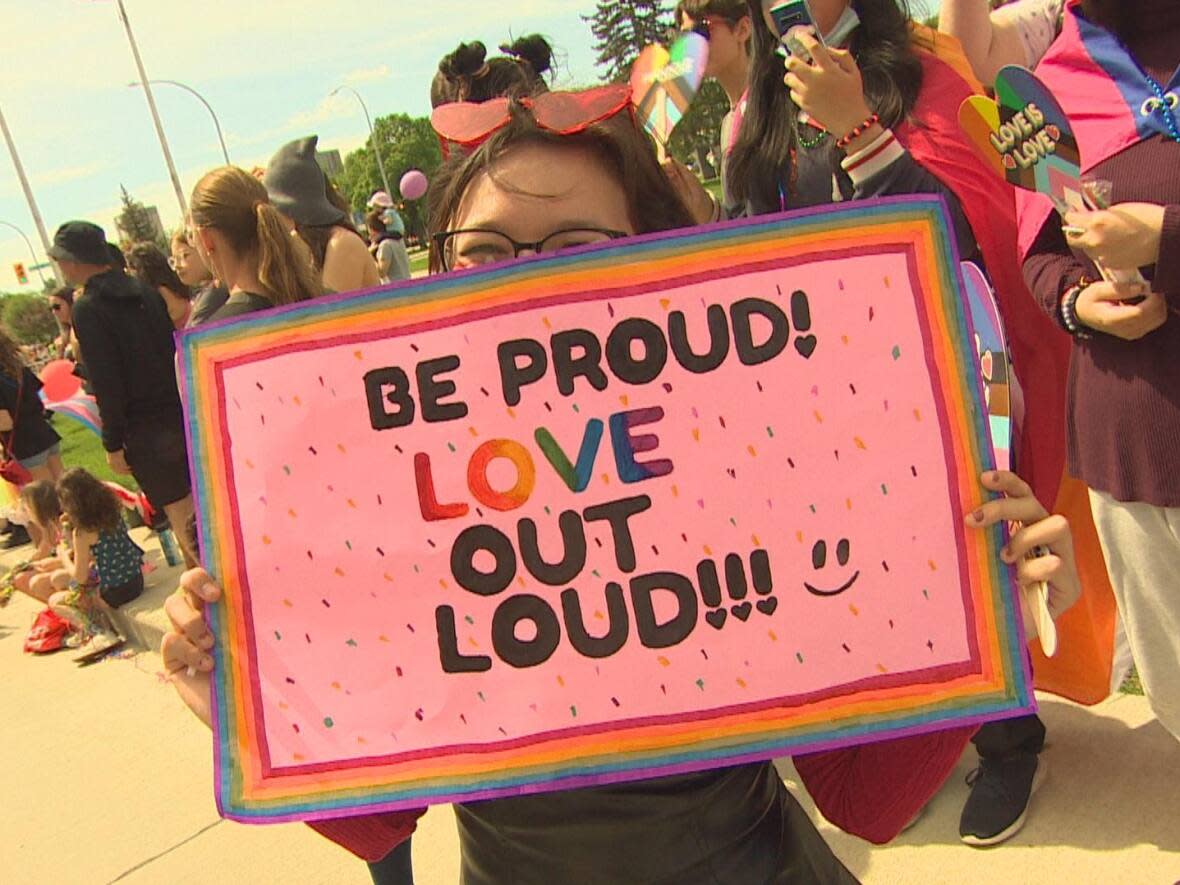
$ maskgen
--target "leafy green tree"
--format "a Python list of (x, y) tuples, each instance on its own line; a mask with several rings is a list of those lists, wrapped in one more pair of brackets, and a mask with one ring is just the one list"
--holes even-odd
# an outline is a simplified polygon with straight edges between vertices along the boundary
[(704, 83), (689, 110), (674, 131), (668, 147), (669, 153), (687, 164), (690, 158), (695, 159), (704, 177), (713, 178), (719, 171), (705, 159), (710, 150), (720, 147), (720, 131), (722, 120), (729, 111), (729, 101), (722, 87), (713, 79)]
[[(413, 118), (405, 114), (395, 114), (377, 118), (375, 122), (375, 134), (392, 192), (390, 196), (396, 201), (401, 200), (398, 188), (401, 177), (412, 169), (420, 169), (430, 180), (441, 163), (442, 157), (437, 137), (427, 117)], [(355, 209), (362, 211), (373, 192), (384, 189), (373, 148), (373, 137), (364, 146), (345, 156), (343, 171), (334, 182)], [(402, 215), (409, 232), (424, 238), (426, 227), (424, 199), (406, 202)]]
[(123, 185), (120, 185), (122, 208), (115, 224), (125, 240), (131, 244), (143, 242), (155, 243), (166, 249), (167, 245), (152, 215), (142, 203), (131, 196)]
[(629, 77), (632, 64), (646, 45), (664, 42), (673, 23), (665, 3), (660, 0), (599, 0), (595, 14), (582, 17), (589, 25), (596, 42), (597, 65), (605, 69), (604, 79), (609, 82), (625, 82)]
[(58, 326), (49, 307), (47, 299), (43, 296), (24, 293), (4, 295), (0, 303), (0, 320), (19, 344), (37, 344), (51, 342), (59, 333)]

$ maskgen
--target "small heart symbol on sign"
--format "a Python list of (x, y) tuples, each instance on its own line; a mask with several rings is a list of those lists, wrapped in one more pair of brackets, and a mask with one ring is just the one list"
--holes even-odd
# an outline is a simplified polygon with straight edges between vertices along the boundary
[(752, 605), (748, 602), (732, 606), (730, 610), (733, 615), (743, 622), (747, 621), (752, 612)]
[(817, 347), (817, 338), (813, 335), (799, 336), (795, 340), (795, 347), (798, 353), (806, 359), (810, 359)]
[(710, 626), (720, 631), (726, 622), (728, 613), (723, 607), (706, 613), (705, 617)]
[(772, 596), (758, 601), (756, 605), (759, 611), (765, 615), (770, 617), (777, 609), (778, 599)]

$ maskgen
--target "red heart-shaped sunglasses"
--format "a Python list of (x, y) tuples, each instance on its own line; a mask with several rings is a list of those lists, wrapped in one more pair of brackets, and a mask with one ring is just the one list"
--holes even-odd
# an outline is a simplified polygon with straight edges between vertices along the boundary
[[(633, 108), (631, 86), (623, 84), (572, 92), (552, 92), (513, 100), (531, 114), (538, 127), (558, 135), (569, 135), (584, 131), (590, 126)], [(446, 104), (434, 109), (431, 118), (432, 126), (442, 142), (445, 155), (450, 144), (457, 145), (466, 150), (474, 149), (511, 121), (510, 99), (502, 97), (479, 103), (463, 102)]]

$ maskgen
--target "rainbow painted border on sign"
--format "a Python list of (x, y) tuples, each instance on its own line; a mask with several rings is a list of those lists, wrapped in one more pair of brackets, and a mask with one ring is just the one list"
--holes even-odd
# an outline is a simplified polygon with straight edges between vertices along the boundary
[(842, 696), (759, 708), (735, 707), (599, 729), (573, 730), (411, 758), (378, 757), (332, 766), (332, 771), (272, 769), (267, 760), (251, 643), (241, 538), (233, 500), (221, 372), (308, 343), (326, 347), (379, 334), (460, 324), (474, 313), (510, 313), (553, 302), (607, 299), (832, 257), (868, 255), (884, 250), (907, 255), (948, 465), (964, 513), (983, 502), (978, 475), (994, 466), (972, 329), (944, 207), (936, 198), (900, 198), (789, 214), (636, 239), (277, 309), (247, 320), (204, 327), (181, 337), (181, 371), (204, 564), (225, 588), (225, 601), (208, 612), (215, 637), (214, 721), (217, 801), (224, 816), (250, 822), (320, 819), (533, 792), (663, 775), (844, 746), (1018, 715), (1035, 708), (1009, 569), (1000, 559), (1003, 532), (972, 532), (956, 527), (974, 616), (970, 672), (911, 674), (888, 685), (852, 685)]

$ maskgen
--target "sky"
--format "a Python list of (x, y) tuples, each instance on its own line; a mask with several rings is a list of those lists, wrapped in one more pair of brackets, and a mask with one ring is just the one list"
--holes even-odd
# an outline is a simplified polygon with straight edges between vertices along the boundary
[[(428, 87), (440, 58), (464, 40), (481, 39), (490, 49), (517, 36), (538, 32), (547, 36), (556, 49), (556, 88), (572, 88), (597, 82), (591, 33), (580, 15), (594, 12), (594, 0), (430, 0), (426, 3), (397, 0), (123, 0), (149, 77), (181, 81), (201, 93), (218, 114), (232, 162), (245, 168), (263, 164), (282, 143), (318, 133), (321, 149), (339, 149), (342, 155), (364, 143), (368, 133), (361, 107), (349, 93), (327, 97), (339, 85), (349, 85), (361, 93), (374, 116), (400, 112), (428, 115)], [(0, 0), (0, 32), (6, 36), (0, 63), (0, 103), (49, 234), (67, 219), (86, 218), (106, 228), (112, 241), (121, 185), (142, 203), (157, 206), (166, 230), (178, 226), (180, 212), (142, 90), (126, 85), (139, 78), (114, 0)], [(202, 173), (223, 162), (211, 118), (197, 99), (180, 89), (162, 84), (153, 91), (185, 196)], [(0, 220), (24, 230), (42, 262), (45, 255), (7, 151), (0, 145)], [(24, 240), (0, 223), (0, 291), (40, 291), (38, 275), (30, 270), (28, 286), (17, 286), (13, 262), (34, 263)]]
[[(279, 146), (298, 137), (318, 133), (321, 149), (339, 148), (343, 156), (363, 143), (369, 134), (360, 105), (348, 92), (328, 99), (332, 89), (345, 83), (361, 93), (374, 117), (390, 113), (430, 114), (428, 87), (439, 60), (462, 40), (481, 39), (491, 50), (516, 36), (540, 31), (557, 49), (557, 88), (591, 84), (597, 80), (589, 26), (579, 16), (593, 11), (593, 0), (452, 0), (364, 2), (353, 0), (124, 0), (149, 79), (175, 79), (201, 92), (219, 116), (232, 163), (243, 166), (263, 165)], [(126, 86), (137, 78), (134, 61), (113, 0), (0, 0), (0, 31), (7, 35), (0, 63), (0, 104), (50, 236), (62, 221), (82, 217), (104, 226), (113, 241), (121, 185), (144, 204), (157, 206), (166, 229), (176, 226), (181, 215), (142, 90)], [(175, 87), (157, 86), (153, 91), (185, 196), (203, 172), (223, 163), (212, 119), (195, 97)], [(28, 235), (41, 261), (45, 256), (8, 152), (0, 144), (0, 221), (16, 225)], [(30, 285), (18, 287), (12, 263), (33, 264), (28, 247), (13, 230), (0, 224), (0, 291), (39, 291), (38, 275), (30, 271)]]

